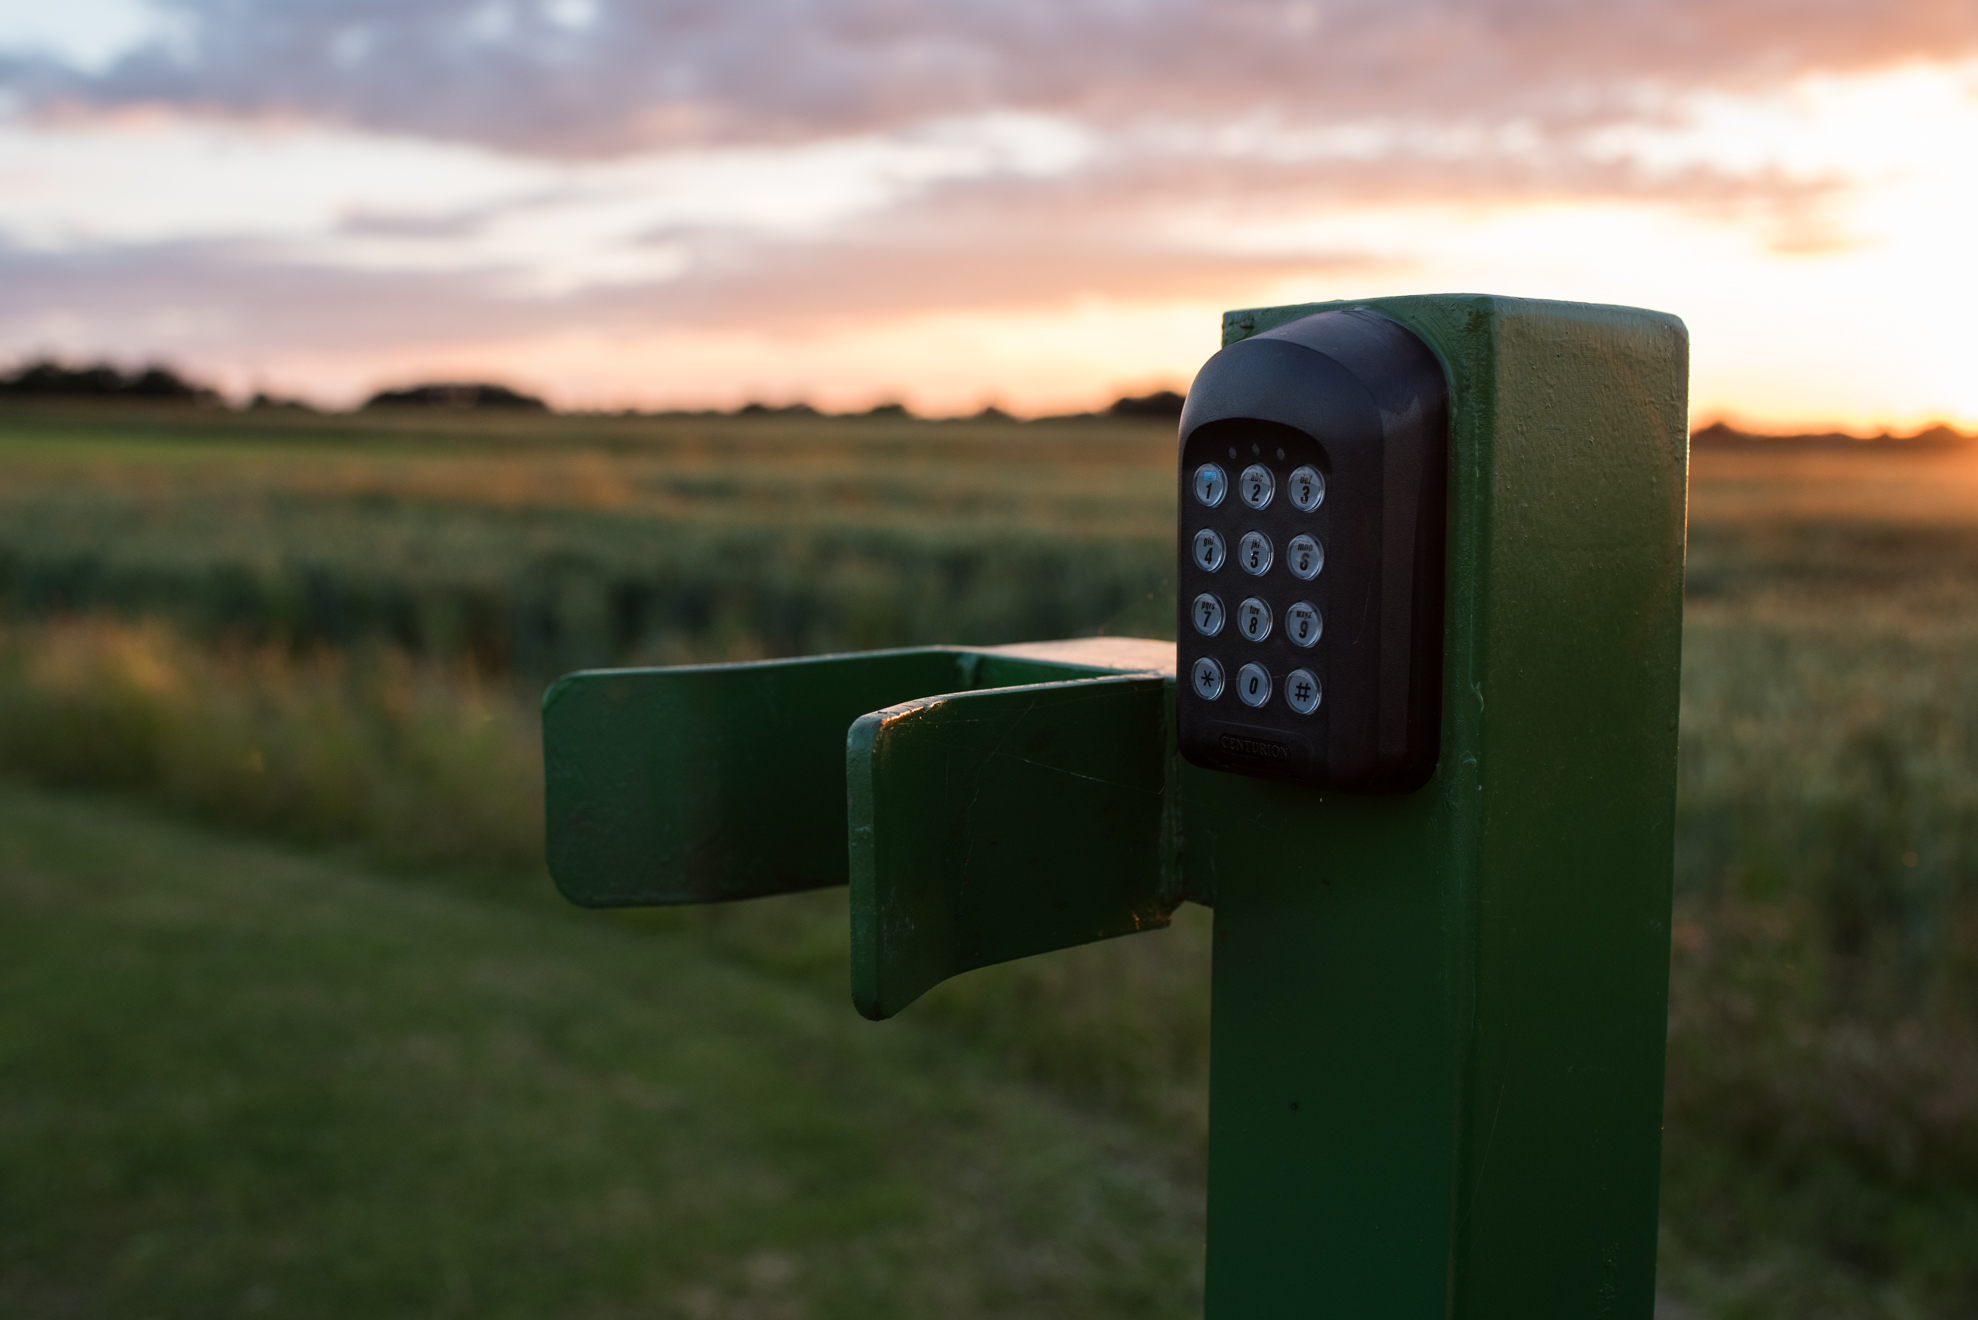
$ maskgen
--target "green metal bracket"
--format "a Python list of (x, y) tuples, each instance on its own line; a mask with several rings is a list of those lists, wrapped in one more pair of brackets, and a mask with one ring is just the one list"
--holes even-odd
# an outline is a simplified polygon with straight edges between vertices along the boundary
[(1652, 1313), (1669, 932), (1686, 470), (1687, 336), (1675, 317), (1629, 309), (1463, 295), (1246, 310), (1225, 317), (1225, 343), (1322, 310), (1363, 305), (1404, 324), (1432, 348), (1447, 372), (1451, 410), (1441, 756), (1430, 783), (1405, 795), (1350, 796), (1187, 766), (1173, 753), (1173, 646), (1146, 641), (903, 651), (768, 664), (576, 674), (550, 689), (544, 719), (551, 871), (572, 901), (593, 905), (704, 902), (851, 882), (855, 1002), (870, 1017), (893, 1014), (943, 978), (996, 961), (1163, 925), (1179, 901), (1215, 902), (1208, 1313), (1218, 1319), (1336, 1313), (1375, 1317), (1648, 1316)]
[(960, 693), (910, 702), (864, 716), (851, 727), (848, 758), (852, 903), (852, 990), (858, 1010), (874, 1020), (891, 1016), (938, 982), (972, 968), (1166, 925), (1180, 901), (1170, 829), (1168, 777), (1172, 751), (1172, 660), (1167, 675), (1127, 676)]
[[(1123, 674), (1173, 676), (1173, 646), (1124, 638), (977, 648), (934, 647), (743, 664), (579, 672), (553, 683), (543, 702), (548, 862), (559, 889), (572, 903), (593, 907), (673, 905), (751, 898), (848, 883), (847, 729), (873, 711), (931, 696), (1081, 680)], [(1002, 758), (996, 788), (1011, 805), (1051, 786), (1054, 767)], [(1071, 721), (1089, 720), (1115, 702), (1145, 716), (1145, 695), (1111, 687), (1064, 710)], [(1155, 720), (1149, 763), (1158, 782), (1162, 763)], [(924, 820), (896, 815), (893, 829), (922, 829)], [(1050, 736), (1031, 717), (1022, 737)], [(995, 830), (1000, 824), (977, 811), (976, 826)]]

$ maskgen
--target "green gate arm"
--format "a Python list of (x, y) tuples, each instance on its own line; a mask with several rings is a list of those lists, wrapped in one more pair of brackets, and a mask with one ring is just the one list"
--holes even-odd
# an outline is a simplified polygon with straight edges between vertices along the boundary
[(843, 884), (848, 880), (845, 774), (846, 729), (865, 713), (929, 695), (1113, 674), (1173, 672), (1173, 645), (1123, 638), (979, 648), (936, 647), (741, 664), (579, 672), (560, 679), (546, 693), (543, 706), (547, 860), (560, 891), (575, 904), (594, 907), (665, 905), (731, 900)]
[(850, 730), (846, 774), (850, 803), (852, 986), (855, 1005), (869, 1019), (890, 1017), (943, 979), (977, 967), (1167, 925), (1180, 898), (1171, 833), (1172, 672), (967, 692), (923, 699), (865, 715)]

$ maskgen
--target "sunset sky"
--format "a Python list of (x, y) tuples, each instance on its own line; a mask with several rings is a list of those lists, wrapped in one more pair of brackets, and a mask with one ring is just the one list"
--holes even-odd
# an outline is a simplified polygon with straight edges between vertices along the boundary
[(346, 405), (377, 387), (439, 377), (500, 378), (569, 406), (730, 406), (751, 399), (851, 408), (897, 398), (926, 413), (1058, 411), (1187, 380), (1215, 346), (1223, 308), (1394, 293), (1476, 291), (1642, 305), (1681, 314), (1693, 333), (1693, 416), (1768, 428), (1978, 426), (1978, 6), (1974, 0), (1482, 0), (1178, 1), (1172, 0), (645, 0), (0, 0), (0, 362), (38, 354), (168, 361), (239, 394), (261, 388)]

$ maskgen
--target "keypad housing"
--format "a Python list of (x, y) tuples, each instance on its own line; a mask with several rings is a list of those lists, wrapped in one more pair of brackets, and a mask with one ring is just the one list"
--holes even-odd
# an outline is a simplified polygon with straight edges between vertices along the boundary
[[(1423, 787), (1436, 773), (1441, 731), (1449, 418), (1448, 377), (1431, 348), (1408, 328), (1367, 308), (1322, 311), (1237, 338), (1206, 362), (1191, 385), (1179, 424), (1178, 613), (1207, 591), (1220, 600), (1223, 628), (1205, 638), (1179, 613), (1178, 680), (1211, 663), (1222, 679), (1217, 697), (1177, 681), (1177, 747), (1193, 766), (1353, 793), (1407, 793)], [(1192, 498), (1193, 474), (1206, 462), (1218, 465), (1215, 502)], [(1323, 617), (1315, 644), (1300, 647), (1300, 628), (1313, 620), (1302, 601)], [(1298, 574), (1300, 544), (1315, 550), (1316, 572)], [(1300, 670), (1318, 679), (1317, 692), (1298, 688)], [(1305, 483), (1299, 470), (1308, 466), (1321, 482)]]

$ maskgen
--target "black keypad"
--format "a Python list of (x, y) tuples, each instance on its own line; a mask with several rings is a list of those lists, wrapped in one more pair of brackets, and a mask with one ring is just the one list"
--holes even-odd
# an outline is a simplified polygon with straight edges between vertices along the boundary
[(1187, 679), (1177, 691), (1184, 724), (1213, 739), (1232, 739), (1253, 757), (1259, 748), (1281, 748), (1289, 770), (1311, 764), (1326, 738), (1328, 576), (1325, 561), (1334, 501), (1345, 497), (1333, 488), (1327, 459), (1319, 443), (1300, 431), (1264, 422), (1233, 421), (1199, 428), (1189, 439), (1181, 463), (1180, 666)]
[(1237, 339), (1208, 360), (1190, 388), (1179, 427), (1178, 627), (1177, 750), (1192, 766), (1349, 792), (1412, 793), (1433, 777), (1440, 744), (1449, 416), (1446, 373), (1431, 349), (1405, 326), (1364, 308), (1322, 311)]

